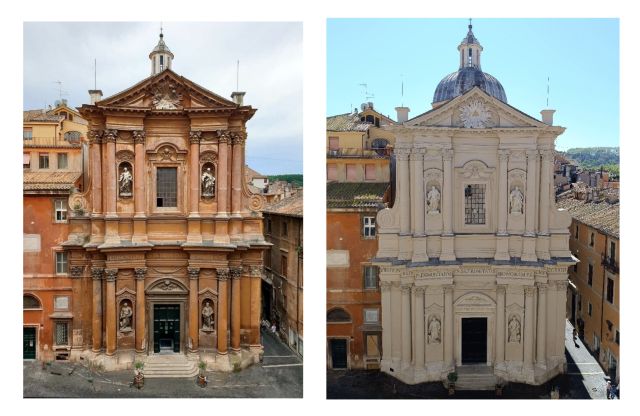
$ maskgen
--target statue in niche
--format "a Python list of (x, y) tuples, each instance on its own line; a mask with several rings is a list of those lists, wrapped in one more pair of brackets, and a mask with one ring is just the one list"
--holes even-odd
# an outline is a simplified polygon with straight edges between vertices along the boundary
[(214, 313), (213, 309), (210, 305), (210, 301), (206, 301), (204, 306), (202, 310), (202, 330), (207, 331), (212, 331), (213, 329), (213, 313)]
[(119, 193), (121, 197), (130, 197), (132, 194), (132, 182), (133, 178), (131, 173), (125, 165), (119, 177), (118, 184), (119, 182)]
[(511, 191), (510, 196), (510, 204), (511, 208), (510, 213), (513, 214), (523, 214), (523, 209), (524, 197), (518, 186), (514, 186), (516, 187)]
[(120, 331), (132, 331), (131, 324), (133, 312), (128, 302), (124, 302), (123, 306), (121, 308), (120, 312), (119, 325)]
[(440, 212), (439, 208), (440, 198), (440, 193), (436, 187), (437, 186), (432, 186), (431, 190), (427, 193), (427, 203), (428, 213), (432, 213), (436, 214)]
[(215, 178), (212, 172), (210, 167), (206, 167), (208, 168), (203, 172), (201, 179), (202, 197), (213, 197), (215, 192)]
[(520, 323), (518, 319), (514, 316), (512, 316), (509, 322), (508, 327), (509, 329), (508, 342), (519, 343), (520, 343), (521, 338)]
[(429, 322), (428, 329), (428, 344), (439, 344), (441, 341), (441, 333), (440, 335), (441, 328), (441, 324), (439, 319), (433, 316)]

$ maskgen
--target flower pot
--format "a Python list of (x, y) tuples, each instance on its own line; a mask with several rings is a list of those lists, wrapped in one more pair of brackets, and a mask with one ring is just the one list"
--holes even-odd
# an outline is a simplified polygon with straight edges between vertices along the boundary
[(455, 385), (453, 384), (449, 384), (448, 389), (448, 393), (451, 397), (452, 396), (455, 394)]
[(134, 380), (134, 386), (135, 386), (139, 389), (141, 389), (144, 385), (144, 375), (141, 373), (139, 373), (135, 375)]
[(204, 374), (199, 374), (197, 380), (198, 385), (203, 388), (205, 387), (207, 383), (206, 376), (202, 375)]

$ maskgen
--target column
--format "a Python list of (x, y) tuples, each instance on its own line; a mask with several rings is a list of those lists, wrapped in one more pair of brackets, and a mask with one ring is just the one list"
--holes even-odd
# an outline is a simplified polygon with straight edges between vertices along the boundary
[(218, 318), (217, 327), (218, 354), (222, 355), (227, 354), (227, 343), (228, 345), (227, 336), (228, 320), (227, 313), (228, 308), (227, 299), (228, 290), (227, 287), (227, 280), (229, 276), (229, 268), (217, 268), (216, 271), (218, 279)]
[(251, 347), (258, 347), (261, 345), (260, 334), (260, 314), (261, 296), (262, 266), (251, 266), (251, 277), (250, 284), (251, 290), (250, 297), (251, 301), (250, 310), (251, 330), (249, 342)]
[(391, 334), (392, 338), (391, 343), (391, 356), (394, 361), (394, 365), (401, 359), (402, 353), (402, 315), (401, 294), (399, 282), (392, 282), (391, 291), (392, 328)]
[(199, 347), (199, 330), (200, 306), (198, 300), (198, 283), (200, 268), (194, 267), (188, 267), (189, 283), (189, 329), (190, 347), (189, 352), (197, 352)]
[(454, 349), (453, 340), (453, 333), (454, 329), (453, 318), (453, 285), (446, 285), (444, 288), (444, 318), (445, 322), (444, 329), (444, 363), (445, 369), (456, 365), (453, 360), (454, 357), (453, 353)]
[(525, 236), (535, 236), (534, 227), (535, 229), (536, 187), (537, 178), (536, 171), (536, 164), (538, 156), (538, 150), (530, 150), (526, 152), (527, 156), (526, 193), (526, 203), (525, 208), (526, 212), (525, 221)]
[(540, 175), (540, 222), (539, 231), (541, 235), (548, 235), (549, 231), (549, 208), (552, 196), (551, 191), (550, 182), (553, 169), (552, 167), (553, 159), (553, 150), (546, 149), (541, 151), (542, 157), (542, 161)]
[(391, 344), (392, 337), (391, 308), (391, 282), (382, 281), (380, 282), (381, 290), (382, 322), (382, 358), (390, 363), (392, 359), (391, 351), (392, 353)]
[(145, 301), (145, 278), (147, 271), (146, 267), (134, 268), (134, 272), (136, 284), (136, 304), (135, 327), (135, 345), (136, 353), (143, 353), (146, 349), (146, 330)]
[(218, 191), (216, 196), (218, 209), (218, 216), (226, 216), (227, 212), (227, 200), (228, 196), (227, 181), (227, 175), (228, 171), (227, 162), (228, 145), (229, 135), (227, 131), (221, 130), (217, 130), (218, 140), (218, 164), (217, 181)]
[(106, 162), (106, 186), (105, 216), (106, 224), (105, 243), (110, 244), (118, 244), (120, 241), (119, 237), (117, 207), (116, 203), (117, 193), (117, 170), (115, 157), (116, 145), (118, 130), (108, 129), (104, 131), (103, 139), (106, 143), (106, 155), (103, 155)]
[(414, 347), (415, 355), (414, 360), (416, 369), (423, 369), (425, 362), (425, 333), (424, 289), (423, 287), (414, 287), (413, 293), (414, 292), (415, 305), (414, 312), (415, 316), (414, 323), (415, 321), (414, 330)]
[(538, 305), (537, 312), (538, 310), (537, 325), (537, 346), (536, 353), (537, 351), (536, 361), (538, 366), (542, 367), (546, 367), (546, 331), (547, 327), (546, 320), (546, 311), (547, 305), (546, 296), (548, 285), (541, 283), (538, 286)]
[(555, 319), (557, 320), (556, 327), (557, 332), (555, 337), (556, 341), (556, 350), (553, 355), (560, 357), (564, 360), (564, 351), (565, 347), (564, 343), (565, 333), (565, 324), (566, 319), (565, 310), (567, 292), (568, 280), (555, 281), (556, 289), (556, 297), (555, 301), (557, 306)]
[(135, 156), (134, 169), (134, 227), (132, 239), (133, 242), (147, 242), (146, 223), (146, 186), (145, 145), (145, 130), (138, 130), (132, 132), (134, 143)]
[(244, 133), (240, 132), (234, 132), (232, 136), (232, 212), (234, 216), (239, 216), (242, 209), (242, 186), (243, 176), (242, 155), (244, 148), (244, 142), (245, 140)]
[(398, 175), (397, 180), (399, 194), (400, 214), (400, 235), (408, 235), (411, 231), (411, 225), (410, 221), (411, 217), (409, 183), (409, 165), (408, 161), (409, 157), (410, 149), (405, 149), (401, 148), (396, 150), (397, 166), (397, 171)]
[(453, 171), (452, 167), (453, 153), (453, 149), (443, 149), (443, 167), (444, 169), (442, 197), (443, 230), (443, 235), (448, 236), (453, 235), (452, 228), (453, 202), (453, 194), (454, 190), (453, 181)]
[(505, 353), (505, 285), (498, 285), (496, 291), (497, 291), (496, 330), (496, 366), (500, 365), (504, 363)]
[(92, 315), (92, 351), (96, 353), (100, 353), (102, 346), (102, 318), (103, 320), (102, 311), (102, 280), (104, 269), (101, 267), (92, 267), (91, 270), (93, 288)]
[(411, 285), (402, 284), (401, 288), (402, 294), (401, 306), (402, 305), (401, 319), (402, 337), (402, 368), (409, 366), (411, 362), (411, 300), (410, 302)]
[(115, 289), (118, 269), (105, 269), (106, 283), (107, 281), (106, 290), (106, 347), (106, 354), (110, 356), (114, 354), (117, 348), (116, 335), (116, 310)]
[(499, 194), (498, 217), (498, 235), (503, 236), (508, 235), (507, 230), (508, 202), (508, 196), (509, 192), (508, 185), (507, 169), (509, 154), (509, 150), (498, 150), (499, 164)]
[(230, 271), (232, 299), (231, 300), (231, 350), (235, 352), (240, 352), (240, 315), (241, 311), (240, 306), (241, 299), (240, 292), (240, 277), (242, 273), (242, 267), (232, 267)]
[[(72, 309), (77, 319), (72, 320), (72, 350), (82, 350), (84, 340), (77, 336), (82, 333), (82, 304), (74, 302), (72, 305)], [(72, 299), (80, 299), (82, 296), (82, 279), (84, 270), (84, 266), (74, 265), (69, 268), (70, 275), (72, 282)]]
[(198, 217), (200, 190), (200, 173), (199, 162), (201, 131), (190, 131), (190, 151), (189, 182), (190, 186), (189, 201), (189, 217)]
[(92, 205), (92, 216), (97, 216), (102, 214), (102, 177), (101, 173), (102, 169), (101, 164), (102, 160), (101, 155), (101, 144), (102, 130), (91, 130), (89, 133), (91, 163)]
[(425, 215), (424, 202), (423, 165), (424, 154), (420, 153), (420, 149), (414, 149), (412, 154), (410, 156), (410, 164), (411, 184), (413, 185), (413, 189), (411, 193), (412, 209), (412, 231), (414, 236), (424, 234), (425, 225), (424, 223)]
[(534, 318), (533, 301), (534, 287), (528, 286), (524, 288), (525, 298), (525, 312), (524, 335), (524, 368), (531, 368), (533, 365), (533, 352), (534, 342), (533, 338)]

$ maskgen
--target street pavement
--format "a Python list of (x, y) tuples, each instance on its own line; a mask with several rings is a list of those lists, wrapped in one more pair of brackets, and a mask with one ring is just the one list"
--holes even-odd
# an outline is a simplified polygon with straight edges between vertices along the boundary
[(77, 398), (188, 398), (301, 398), (303, 390), (303, 374), (302, 359), (271, 334), (263, 331), (264, 358), (262, 363), (256, 364), (238, 372), (227, 373), (207, 372), (209, 383), (203, 389), (196, 384), (196, 377), (185, 379), (145, 379), (144, 386), (141, 390), (131, 386), (133, 370), (106, 372), (98, 372), (91, 369), (83, 362), (77, 363), (58, 361), (45, 366), (39, 361), (23, 361), (23, 397), (28, 398), (60, 397)]
[(560, 375), (540, 386), (533, 386), (517, 383), (510, 383), (505, 387), (501, 396), (497, 397), (494, 391), (456, 391), (454, 396), (450, 396), (441, 382), (424, 383), (413, 385), (407, 385), (384, 373), (377, 371), (351, 370), (327, 370), (327, 399), (549, 399), (551, 390), (558, 386), (561, 399), (606, 399), (606, 382), (604, 373), (596, 360), (579, 339), (575, 346), (572, 338), (573, 326), (567, 321), (565, 333), (565, 354), (567, 361), (567, 373)]

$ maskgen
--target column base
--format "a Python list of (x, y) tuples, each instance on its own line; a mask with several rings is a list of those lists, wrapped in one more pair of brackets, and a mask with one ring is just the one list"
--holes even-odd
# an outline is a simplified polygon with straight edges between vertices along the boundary
[(419, 262), (427, 262), (429, 259), (427, 253), (427, 237), (422, 235), (418, 236), (414, 236), (412, 240), (413, 240), (413, 254), (410, 262), (418, 263)]
[(538, 260), (536, 253), (536, 236), (529, 236), (525, 235), (523, 239), (523, 250), (521, 260), (526, 261), (531, 261), (533, 262)]
[(509, 239), (508, 235), (497, 235), (496, 242), (496, 252), (493, 260), (500, 261), (509, 261), (510, 257), (508, 249), (509, 243)]
[(454, 239), (453, 235), (443, 235), (441, 238), (441, 251), (439, 259), (441, 261), (455, 261), (456, 259), (454, 248)]

